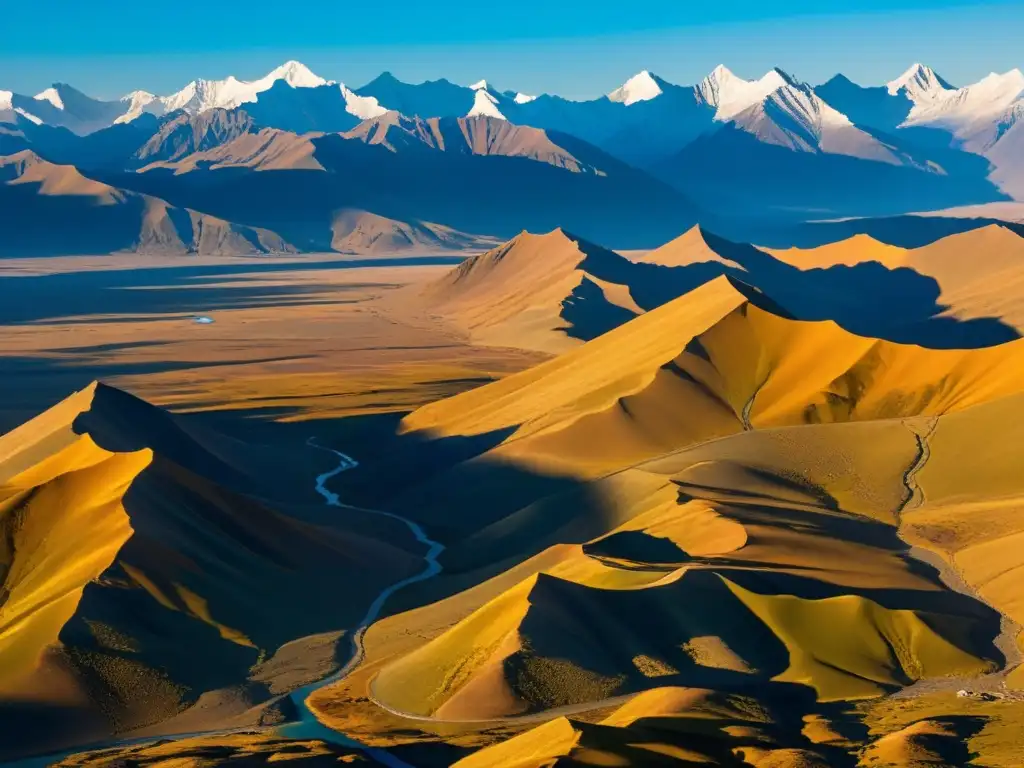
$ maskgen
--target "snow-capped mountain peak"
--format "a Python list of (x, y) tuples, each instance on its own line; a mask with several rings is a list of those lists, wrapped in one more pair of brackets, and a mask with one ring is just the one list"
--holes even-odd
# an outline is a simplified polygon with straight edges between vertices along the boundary
[(923, 125), (948, 130), (964, 142), (964, 147), (984, 146), (992, 140), (992, 132), (998, 130), (992, 121), (999, 121), (1002, 115), (1015, 104), (1024, 99), (1024, 74), (1017, 68), (1001, 74), (992, 73), (976, 83), (954, 90), (943, 90), (937, 97), (917, 101), (906, 121), (906, 125)]
[(475, 89), (475, 93), (474, 104), (467, 116), (472, 117), (483, 116), (506, 120), (506, 118), (497, 105), (497, 98), (490, 93), (485, 86)]
[(488, 90), (489, 85), (486, 79), (483, 79), (471, 85), (470, 84), (469, 88), (475, 91)]
[(954, 88), (935, 73), (931, 68), (919, 63), (915, 63), (899, 77), (887, 83), (886, 87), (890, 95), (896, 95), (902, 90), (911, 100), (916, 102), (923, 99), (933, 99)]
[(1024, 73), (1016, 68), (1004, 73), (991, 73), (970, 88), (978, 95), (996, 102), (1005, 103), (1014, 101), (1024, 96)]
[(126, 103), (147, 103), (158, 98), (156, 95), (146, 91), (140, 90), (136, 90), (122, 97), (120, 100)]
[(513, 100), (517, 104), (524, 104), (529, 103), (536, 100), (537, 97), (533, 95), (529, 95), (522, 93), (516, 93)]
[(730, 69), (723, 64), (718, 64), (707, 77), (706, 80), (723, 81), (734, 79), (737, 77)]
[(0, 90), (0, 111), (7, 110), (11, 110), (13, 106), (13, 98), (14, 94), (10, 91)]
[(343, 84), (339, 84), (338, 86), (346, 103), (346, 111), (362, 120), (375, 118), (386, 114), (388, 110), (381, 105), (376, 97), (368, 96), (362, 96), (357, 94)]
[(283, 81), (293, 88), (310, 88), (334, 84), (315, 74), (304, 65), (296, 61), (289, 61), (273, 70), (265, 76), (255, 81), (241, 81), (232, 75), (222, 80), (194, 80), (179, 92), (160, 99), (167, 113), (181, 109), (192, 115), (215, 108), (231, 109), (256, 101), (259, 94), (270, 89), (279, 81)]
[(608, 94), (608, 99), (614, 102), (621, 103), (626, 106), (639, 102), (653, 99), (662, 94), (663, 90), (661, 86), (663, 82), (647, 70), (643, 70), (629, 79), (621, 86)]
[(49, 103), (55, 108), (61, 110), (65, 109), (63, 101), (58, 91), (55, 87), (50, 87), (39, 93), (34, 98), (39, 101), (44, 101)]
[(126, 105), (126, 111), (113, 121), (116, 125), (131, 122), (146, 113), (162, 116), (166, 110), (163, 101), (153, 94), (148, 92), (139, 90), (123, 96), (120, 101)]
[(897, 165), (903, 162), (890, 148), (853, 124), (849, 118), (822, 100), (809, 85), (794, 82), (781, 86), (762, 99), (732, 117), (728, 122), (734, 127), (757, 138), (760, 143), (779, 146), (798, 152), (840, 155)]
[(290, 60), (271, 72), (259, 82), (270, 81), (271, 85), (278, 80), (283, 80), (293, 87), (315, 87), (330, 84), (327, 80), (317, 75), (302, 63), (294, 60)]
[(772, 93), (782, 87), (796, 85), (795, 79), (778, 69), (773, 69), (757, 81), (749, 81), (739, 77), (723, 65), (719, 65), (696, 87), (697, 97), (705, 103), (716, 108), (715, 120), (725, 121), (751, 106), (762, 101)]

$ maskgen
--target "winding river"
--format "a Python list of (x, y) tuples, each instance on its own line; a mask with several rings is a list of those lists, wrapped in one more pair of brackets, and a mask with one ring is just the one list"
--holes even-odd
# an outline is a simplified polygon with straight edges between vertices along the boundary
[(273, 731), (281, 737), (293, 739), (312, 739), (359, 748), (377, 762), (390, 768), (415, 768), (408, 763), (380, 749), (365, 746), (323, 725), (310, 711), (306, 702), (314, 691), (345, 679), (362, 661), (365, 654), (363, 642), (366, 631), (378, 618), (388, 599), (403, 588), (435, 577), (443, 570), (438, 560), (445, 546), (430, 538), (418, 524), (398, 514), (356, 507), (342, 503), (339, 496), (325, 486), (331, 479), (358, 466), (358, 462), (344, 453), (319, 445), (313, 437), (306, 442), (310, 447), (333, 454), (338, 460), (338, 466), (316, 477), (315, 489), (328, 506), (391, 518), (404, 524), (418, 541), (427, 547), (423, 569), (414, 575), (394, 583), (379, 593), (362, 619), (348, 634), (351, 648), (350, 656), (345, 665), (331, 676), (293, 691), (289, 695), (297, 713), (297, 720), (282, 726), (263, 728), (253, 726), (210, 731), (123, 739), (83, 746), (57, 753), (2, 763), (13, 768), (43, 768), (72, 755), (93, 751), (198, 737), (262, 730)]
[[(281, 736), (299, 739), (317, 739), (350, 745), (359, 745), (322, 724), (309, 709), (306, 702), (314, 691), (344, 679), (362, 662), (365, 655), (363, 640), (366, 632), (377, 619), (388, 599), (397, 592), (409, 586), (435, 577), (443, 570), (438, 560), (445, 547), (428, 536), (421, 526), (399, 514), (355, 507), (341, 503), (339, 496), (326, 487), (327, 482), (342, 473), (358, 466), (358, 462), (344, 453), (321, 446), (312, 438), (307, 442), (310, 446), (333, 454), (340, 460), (337, 467), (317, 477), (315, 490), (329, 506), (387, 517), (399, 521), (407, 526), (416, 539), (427, 547), (424, 568), (418, 573), (391, 585), (378, 594), (363, 618), (350, 634), (351, 654), (347, 663), (332, 676), (293, 691), (290, 696), (298, 714), (298, 720), (279, 729)], [(409, 764), (396, 758), (383, 750), (362, 746), (363, 751), (382, 764), (399, 768), (413, 768)]]

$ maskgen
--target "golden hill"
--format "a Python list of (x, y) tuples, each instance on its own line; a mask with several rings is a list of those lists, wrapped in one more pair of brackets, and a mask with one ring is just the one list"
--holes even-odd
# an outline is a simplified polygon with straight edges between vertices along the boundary
[(723, 276), (552, 361), (495, 383), (419, 409), (404, 419), (402, 428), (441, 437), (508, 433), (496, 453), (550, 468), (597, 474), (696, 442), (752, 427), (915, 416), (959, 409), (1018, 391), (1024, 347), (1020, 342), (979, 350), (932, 350), (853, 335), (831, 322), (795, 322), (753, 305)]
[(891, 270), (904, 267), (933, 280), (937, 288), (936, 303), (942, 307), (940, 316), (962, 321), (995, 318), (1019, 332), (1024, 330), (1024, 304), (1021, 287), (1024, 278), (1024, 239), (1008, 228), (994, 224), (963, 233), (951, 235), (919, 248), (907, 249), (881, 243), (866, 235), (858, 235), (843, 241), (810, 249), (769, 250), (772, 255), (801, 270), (824, 269), (838, 265), (852, 266), (868, 262), (876, 262)]
[[(550, 361), (482, 388), (419, 409), (402, 422), (407, 434), (443, 447), (450, 438), (482, 440), (487, 452), (446, 469), (393, 499), (450, 540), (432, 604), (386, 620), (368, 634), (371, 694), (390, 710), (450, 722), (502, 719), (549, 711), (553, 722), (466, 759), (464, 765), (551, 765), (556, 758), (596, 759), (609, 749), (625, 765), (648, 765), (646, 752), (701, 755), (710, 763), (743, 753), (752, 765), (827, 765), (859, 755), (885, 755), (947, 755), (947, 748), (914, 752), (920, 733), (965, 749), (967, 737), (938, 717), (921, 726), (840, 738), (828, 723), (838, 715), (829, 702), (868, 701), (902, 688), (953, 692), (961, 687), (1000, 691), (1017, 684), (1020, 574), (1018, 453), (1024, 341), (981, 349), (930, 349), (853, 335), (833, 323), (790, 320), (753, 305), (723, 277)], [(669, 688), (713, 690), (758, 701), (769, 713), (763, 737), (746, 742), (729, 718), (712, 725), (711, 744), (636, 718), (598, 724), (566, 720), (634, 693)]]
[[(972, 348), (932, 348), (851, 332), (847, 321), (805, 319), (823, 310), (865, 311), (841, 290), (853, 275), (881, 276), (898, 286), (931, 281), (930, 310), (952, 295), (948, 315), (927, 315), (930, 329), (995, 318), (1013, 326), (1017, 235), (993, 227), (906, 252), (861, 237), (812, 252), (769, 253), (691, 230), (653, 264), (637, 264), (562, 233), (526, 235), (468, 262), (426, 290), (427, 304), (490, 344), (504, 338), (564, 339), (569, 349), (553, 360), (406, 415), (393, 447), (367, 463), (377, 501), (418, 521), (446, 547), (439, 576), (403, 590), (388, 607), (409, 610), (381, 619), (365, 634), (366, 658), (350, 678), (316, 692), (309, 705), (326, 724), (367, 743), (450, 739), (461, 747), (498, 742), (456, 763), (464, 768), (569, 765), (871, 766), (966, 765), (1014, 766), (1010, 731), (1021, 723), (1022, 551), (1024, 340)], [(0, 665), (0, 697), (8, 707), (43, 702), (58, 724), (67, 706), (92, 734), (153, 723), (160, 729), (256, 722), (254, 712), (304, 675), (311, 634), (345, 626), (375, 592), (421, 565), (355, 516), (339, 521), (315, 515), (281, 490), (301, 471), (287, 460), (206, 432), (108, 388), (94, 387), (0, 441), (0, 518), (23, 538), (0, 538), (4, 598), (0, 618)], [(589, 341), (571, 334), (613, 305), (623, 320)], [(601, 290), (596, 314), (577, 290), (589, 281)], [(680, 297), (647, 305), (652, 283)], [(76, 531), (56, 547), (36, 531)], [(898, 309), (895, 328), (912, 329), (916, 314)], [(985, 268), (969, 268), (958, 255), (973, 248)], [(336, 652), (316, 656), (317, 675), (337, 661)], [(319, 588), (323, 583), (345, 583), (344, 595)]]
[(459, 768), (530, 768), (579, 764), (633, 766), (749, 766), (769, 768), (827, 768), (836, 750), (816, 742), (796, 729), (786, 731), (787, 717), (784, 706), (768, 706), (756, 699), (703, 689), (659, 688), (640, 695), (597, 723), (559, 718), (469, 756), (455, 764)]
[[(379, 526), (355, 512), (342, 526), (321, 516), (304, 462), (288, 463), (261, 450), (206, 431), (110, 387), (94, 384), (0, 439), (0, 701), (16, 739), (4, 741), (4, 754), (64, 744), (147, 725), (157, 727), (184, 712), (190, 726), (204, 727), (236, 717), (252, 719), (279, 694), (325, 674), (338, 663), (338, 635), (319, 661), (287, 650), (295, 640), (355, 624), (379, 590), (417, 569), (417, 560), (400, 548), (375, 539)], [(351, 583), (344, 593), (321, 591), (321, 578)], [(196, 714), (185, 712), (199, 702)]]
[(429, 310), (448, 318), (469, 332), (476, 343), (558, 352), (568, 350), (678, 296), (696, 286), (689, 275), (652, 265), (636, 264), (615, 253), (558, 229), (543, 236), (523, 233), (503, 245), (467, 260), (441, 279), (423, 289), (421, 299)]
[[(591, 527), (591, 539), (553, 564), (541, 553), (533, 561), (542, 568), (529, 576), (530, 560), (516, 570), (524, 580), (505, 589), (446, 632), (383, 668), (373, 684), (374, 695), (393, 709), (450, 720), (503, 717), (595, 702), (662, 685), (758, 692), (788, 684), (809, 692), (811, 701), (847, 700), (880, 695), (919, 679), (981, 674), (995, 669), (1000, 654), (991, 644), (998, 629), (989, 608), (946, 591), (939, 579), (916, 568), (895, 527), (907, 499), (906, 472), (918, 459), (916, 436), (899, 419), (757, 430), (707, 442), (590, 484), (591, 503), (563, 513), (556, 534), (561, 544), (586, 529), (566, 525), (570, 515), (602, 515)], [(551, 547), (552, 522), (523, 512), (473, 536), (453, 551), (453, 568), (483, 571), (488, 562), (502, 559), (509, 537), (525, 548), (538, 542)]]
[(853, 333), (937, 348), (990, 346), (1020, 337), (1024, 314), (1020, 308), (1019, 274), (1024, 239), (1004, 227), (994, 225), (943, 239), (925, 247), (909, 250), (884, 244), (864, 235), (811, 249), (771, 250), (730, 242), (699, 227), (641, 257), (640, 261), (697, 273), (723, 274), (755, 287), (792, 316), (804, 320), (832, 320)]
[(646, 263), (669, 267), (693, 267), (698, 265), (717, 264), (721, 267), (742, 270), (743, 264), (732, 260), (724, 252), (730, 244), (709, 232), (700, 225), (697, 225), (673, 240), (644, 254), (636, 260)]
[(962, 321), (983, 318), (997, 318), (1017, 331), (1024, 333), (1024, 238), (1003, 226), (991, 225), (986, 227), (947, 237), (929, 245), (907, 252), (903, 265), (937, 281), (940, 291), (938, 303), (944, 306), (943, 316)]
[(822, 269), (837, 265), (852, 266), (860, 263), (872, 261), (877, 262), (891, 269), (905, 265), (907, 249), (887, 244), (877, 240), (866, 234), (857, 234), (847, 239), (813, 248), (763, 249), (768, 253), (794, 267), (801, 269)]
[(98, 205), (111, 205), (122, 201), (125, 195), (105, 184), (86, 178), (73, 166), (54, 165), (44, 160), (29, 149), (15, 154), (0, 158), (0, 179), (10, 186), (29, 185), (36, 185), (38, 194), (46, 196), (67, 196), (91, 198)]
[(473, 236), (444, 226), (420, 221), (400, 221), (361, 210), (345, 209), (334, 213), (331, 226), (332, 235), (331, 249), (343, 253), (368, 254), (382, 256), (406, 253), (412, 250), (419, 253), (427, 252), (464, 250), (473, 247), (485, 247), (493, 243), (493, 239)]

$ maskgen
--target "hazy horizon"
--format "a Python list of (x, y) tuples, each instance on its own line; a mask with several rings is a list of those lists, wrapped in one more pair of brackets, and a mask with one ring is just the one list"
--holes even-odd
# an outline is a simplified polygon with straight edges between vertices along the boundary
[[(601, 96), (644, 68), (680, 85), (697, 82), (720, 63), (746, 78), (756, 78), (776, 65), (806, 82), (821, 83), (839, 72), (866, 86), (889, 82), (917, 60), (928, 65), (956, 86), (976, 81), (992, 71), (1003, 72), (1022, 65), (1015, 31), (1024, 23), (1024, 6), (1001, 2), (970, 6), (947, 1), (941, 9), (908, 0), (901, 2), (858, 2), (842, 13), (815, 14), (807, 3), (789, 1), (752, 17), (747, 3), (734, 3), (716, 14), (704, 9), (645, 13), (652, 21), (624, 19), (597, 8), (583, 26), (569, 23), (567, 10), (552, 11), (547, 24), (527, 26), (478, 20), (473, 30), (446, 16), (409, 31), (410, 23), (390, 24), (383, 33), (364, 20), (366, 10), (326, 14), (318, 31), (305, 22), (315, 14), (315, 2), (294, 25), (269, 29), (253, 22), (228, 25), (225, 8), (204, 12), (204, 23), (192, 26), (189, 35), (175, 34), (175, 25), (132, 35), (133, 24), (144, 24), (139, 11), (103, 13), (108, 3), (93, 4), (89, 16), (68, 12), (48, 21), (47, 34), (17, 38), (0, 53), (0, 89), (34, 95), (55, 82), (66, 82), (96, 98), (116, 98), (138, 88), (160, 94), (175, 92), (195, 78), (219, 79), (232, 75), (244, 80), (258, 78), (288, 59), (298, 59), (322, 76), (358, 88), (386, 70), (411, 83), (443, 77), (466, 85), (484, 78), (499, 88), (531, 93), (556, 93), (576, 100)], [(12, 29), (31, 23), (27, 9), (13, 9)], [(397, 9), (396, 15), (422, 16), (422, 11)], [(246, 6), (255, 17), (262, 2)], [(82, 24), (95, 26), (83, 35)]]

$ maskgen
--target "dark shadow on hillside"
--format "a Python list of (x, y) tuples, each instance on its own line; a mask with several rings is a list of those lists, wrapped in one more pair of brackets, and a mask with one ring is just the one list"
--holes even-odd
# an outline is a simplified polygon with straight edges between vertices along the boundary
[(583, 552), (592, 557), (639, 562), (652, 565), (664, 565), (679, 566), (692, 562), (693, 558), (670, 539), (654, 536), (641, 530), (630, 530), (617, 532), (593, 542), (583, 544)]
[(854, 219), (842, 222), (805, 224), (797, 230), (794, 244), (809, 247), (850, 237), (859, 234), (866, 234), (877, 240), (896, 246), (910, 248), (922, 247), (945, 237), (993, 225), (1005, 227), (1024, 237), (1024, 225), (985, 217), (971, 218), (936, 216), (906, 216), (869, 219)]
[(149, 449), (165, 460), (173, 462), (185, 469), (220, 485), (240, 490), (250, 488), (256, 480), (237, 466), (222, 459), (216, 454), (207, 450), (190, 434), (184, 430), (175, 416), (163, 409), (152, 405), (122, 390), (100, 383), (96, 385), (90, 408), (77, 416), (72, 425), (73, 432), (80, 435), (88, 435), (99, 447), (112, 453), (129, 453)]
[[(677, 715), (654, 715), (640, 718), (630, 725), (625, 733), (616, 733), (614, 729), (608, 729), (607, 738), (620, 742), (639, 743), (667, 744), (695, 750), (728, 764), (737, 751), (746, 747), (756, 754), (756, 750), (765, 748), (767, 739), (773, 748), (807, 750), (824, 758), (829, 768), (855, 768), (858, 760), (846, 748), (820, 743), (812, 743), (804, 735), (806, 714), (820, 711), (823, 705), (816, 703), (813, 691), (802, 686), (790, 685), (757, 691), (758, 714), (745, 712), (739, 703), (730, 703), (724, 696), (712, 694), (709, 702), (716, 711), (714, 718), (708, 718), (701, 709), (691, 714), (684, 711)], [(643, 758), (641, 754), (638, 761), (630, 764), (643, 765)]]
[(633, 262), (615, 253), (577, 239), (573, 234), (569, 237), (576, 239), (580, 248), (586, 255), (579, 268), (601, 280), (615, 284), (627, 286), (631, 297), (643, 310), (651, 310), (685, 294), (722, 274), (721, 268), (714, 264), (697, 264), (683, 268)]
[[(770, 681), (788, 668), (791, 654), (776, 634), (729, 590), (725, 583), (710, 571), (690, 570), (676, 581), (654, 588), (614, 590), (591, 587), (541, 573), (529, 594), (527, 613), (518, 625), (522, 648), (503, 661), (504, 676), (516, 691), (524, 692), (536, 711), (617, 696), (663, 686), (712, 689), (720, 691), (769, 690), (787, 685)], [(747, 670), (700, 664), (685, 648), (692, 639), (711, 636), (720, 638)], [(637, 658), (659, 660), (658, 674), (653, 676), (638, 669)], [(566, 688), (564, 677), (573, 667), (587, 672), (580, 676), (578, 688)], [(605, 681), (598, 690), (586, 690), (595, 678)]]
[(560, 316), (568, 325), (555, 329), (563, 332), (569, 337), (586, 341), (597, 337), (633, 319), (635, 315), (629, 310), (609, 302), (598, 285), (585, 276), (580, 283), (562, 303)]
[(123, 169), (132, 162), (132, 157), (160, 128), (161, 120), (153, 115), (146, 113), (129, 122), (110, 126), (83, 136), (78, 135), (64, 127), (43, 124), (37, 125), (27, 120), (19, 120), (17, 128), (23, 133), (26, 143), (25, 148), (29, 148), (45, 160), (58, 165), (72, 165), (84, 170), (100, 170)]
[(1019, 338), (1021, 333), (996, 318), (959, 319), (939, 316), (947, 308), (939, 303), (940, 289), (935, 279), (906, 268), (891, 269), (874, 261), (802, 270), (792, 266), (752, 246), (732, 242), (706, 231), (701, 232), (712, 251), (740, 267), (711, 262), (676, 268), (683, 272), (699, 270), (701, 279), (710, 273), (723, 274), (754, 287), (793, 318), (809, 321), (831, 320), (854, 334), (932, 348), (974, 348), (992, 346)]
[[(110, 728), (122, 731), (168, 719), (203, 696), (209, 710), (201, 728), (216, 729), (223, 719), (270, 701), (288, 689), (325, 677), (347, 662), (353, 649), (348, 640), (331, 646), (314, 661), (299, 653), (288, 667), (263, 665), (286, 643), (324, 633), (352, 630), (382, 589), (421, 570), (421, 547), (400, 523), (354, 509), (310, 516), (304, 509), (316, 474), (331, 467), (319, 464), (325, 453), (306, 445), (311, 425), (242, 425), (238, 431), (261, 439), (275, 451), (273, 464), (261, 465), (256, 446), (212, 435), (210, 420), (201, 416), (173, 416), (120, 390), (99, 386), (89, 409), (76, 418), (73, 429), (109, 451), (153, 450), (153, 461), (132, 481), (122, 501), (132, 529), (112, 565), (86, 587), (73, 615), (59, 632), (68, 670), (82, 682), (93, 702), (88, 711)], [(97, 736), (79, 734), (80, 717), (45, 705), (28, 711), (8, 703), (3, 708), (12, 723), (22, 717), (53, 726), (44, 734), (33, 728), (3, 747), (32, 754)], [(271, 674), (256, 677), (254, 665)], [(287, 480), (292, 488), (274, 488)]]
[[(885, 131), (894, 131), (905, 121), (913, 106), (913, 102), (902, 92), (895, 95), (889, 93), (886, 86), (868, 87), (857, 85), (841, 74), (837, 74), (827, 82), (814, 88), (815, 93), (827, 103), (848, 117), (857, 126), (869, 127)], [(951, 141), (946, 133), (946, 146)]]
[[(175, 204), (208, 213), (233, 222), (263, 227), (304, 248), (326, 250), (330, 242), (330, 220), (333, 212), (345, 208), (365, 210), (400, 221), (430, 221), (462, 231), (511, 237), (523, 230), (548, 231), (563, 225), (593, 240), (621, 247), (655, 247), (691, 226), (697, 218), (693, 207), (682, 194), (643, 172), (616, 161), (615, 171), (603, 176), (592, 173), (576, 173), (523, 157), (474, 155), (423, 149), (393, 152), (383, 145), (370, 145), (334, 134), (314, 139), (316, 159), (327, 171), (299, 170), (251, 172), (247, 169), (202, 170), (179, 175), (157, 169), (141, 174), (109, 174), (101, 180), (116, 186), (154, 195)], [(588, 152), (600, 158), (608, 157), (592, 146)]]
[[(780, 475), (752, 472), (750, 476), (758, 486), (770, 483), (771, 493), (744, 488), (742, 484), (724, 488), (675, 481), (679, 486), (679, 504), (694, 499), (712, 500), (718, 507), (719, 513), (742, 524), (766, 525), (800, 533), (807, 538), (804, 545), (813, 552), (817, 538), (824, 546), (833, 541), (842, 541), (877, 550), (884, 556), (898, 556), (912, 573), (937, 586), (944, 584), (937, 569), (912, 557), (908, 545), (899, 536), (895, 526), (843, 510), (837, 501), (821, 488), (790, 480)], [(743, 557), (742, 550), (732, 555), (699, 558), (703, 563), (746, 589), (759, 594), (793, 595), (808, 600), (821, 600), (848, 594), (861, 596), (890, 609), (918, 611), (921, 619), (939, 634), (970, 653), (1004, 663), (1005, 659), (993, 643), (1001, 630), (1001, 615), (982, 601), (949, 589), (923, 590), (896, 588), (839, 587), (816, 577), (801, 562), (771, 562)], [(799, 499), (810, 492), (814, 506), (809, 507)]]
[(970, 740), (981, 732), (989, 722), (989, 718), (980, 716), (956, 715), (945, 715), (929, 719), (947, 729), (952, 735), (944, 737), (932, 737), (926, 740), (927, 746), (938, 754), (940, 758), (956, 768), (965, 768), (971, 765), (976, 765), (975, 761), (980, 755), (971, 748)]
[[(727, 126), (700, 137), (660, 166), (657, 174), (707, 210), (716, 210), (735, 218), (773, 216), (795, 223), (809, 219), (849, 216), (889, 216), (924, 210), (933, 210), (1009, 199), (968, 159), (954, 164), (956, 173), (941, 174), (912, 167), (819, 152), (801, 152), (763, 142), (740, 129)], [(970, 172), (963, 171), (962, 165), (971, 165)]]
[(326, 85), (315, 87), (294, 88), (283, 80), (278, 80), (268, 89), (260, 93), (257, 101), (245, 104), (245, 111), (251, 115), (258, 125), (301, 134), (315, 131), (328, 133), (346, 131), (359, 124), (360, 119), (347, 111), (347, 104), (340, 96), (338, 85)]
[(468, 437), (434, 437), (424, 433), (395, 434), (398, 415), (360, 416), (312, 426), (327, 437), (323, 444), (352, 454), (361, 461), (359, 467), (337, 477), (330, 485), (347, 504), (396, 512), (415, 521), (449, 548), (439, 558), (445, 570), (440, 578), (419, 584), (396, 595), (386, 608), (388, 614), (438, 600), (474, 585), (522, 561), (552, 545), (562, 543), (581, 543), (611, 530), (610, 508), (590, 486), (566, 475), (539, 472), (515, 462), (494, 459), (483, 455), (509, 437), (514, 428)]
[(141, 224), (145, 215), (145, 200), (136, 196), (111, 205), (97, 205), (90, 197), (67, 195), (45, 195), (38, 191), (40, 184), (28, 183), (12, 186), (0, 184), (0, 229), (4, 234), (0, 241), (0, 257), (22, 257), (101, 254), (130, 250), (137, 242)]
[(734, 241), (756, 243), (764, 247), (779, 248), (799, 247), (812, 248), (844, 240), (859, 234), (866, 234), (884, 243), (906, 248), (923, 247), (945, 237), (993, 225), (1006, 227), (1024, 237), (1024, 225), (983, 216), (973, 217), (944, 216), (938, 213), (934, 215), (911, 215), (840, 219), (832, 221), (819, 221), (782, 223), (773, 219), (741, 219), (722, 216), (708, 216), (705, 222), (710, 229)]

